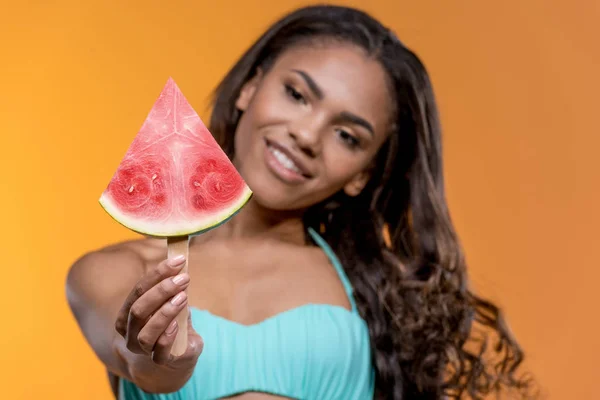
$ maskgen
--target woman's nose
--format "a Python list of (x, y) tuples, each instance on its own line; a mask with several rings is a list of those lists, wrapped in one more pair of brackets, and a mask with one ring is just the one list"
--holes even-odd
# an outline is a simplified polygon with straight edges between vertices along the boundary
[(294, 140), (298, 147), (304, 152), (310, 156), (313, 157), (317, 156), (321, 151), (322, 133), (322, 125), (318, 120), (309, 118), (304, 118), (290, 125), (289, 134)]

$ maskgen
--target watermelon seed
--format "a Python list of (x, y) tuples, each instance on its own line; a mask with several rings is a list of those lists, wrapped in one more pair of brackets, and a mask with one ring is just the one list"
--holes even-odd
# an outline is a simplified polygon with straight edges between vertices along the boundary
[(128, 192), (131, 193), (133, 192), (134, 188), (133, 184), (129, 189)]
[(155, 180), (157, 178), (157, 174), (153, 174), (152, 178), (150, 179)]
[(197, 187), (201, 186), (199, 182), (195, 181), (194, 181), (193, 185)]

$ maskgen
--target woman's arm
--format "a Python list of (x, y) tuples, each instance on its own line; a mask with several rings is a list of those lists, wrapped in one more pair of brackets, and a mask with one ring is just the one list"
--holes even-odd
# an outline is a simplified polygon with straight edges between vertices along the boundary
[(188, 348), (182, 356), (174, 358), (169, 354), (178, 328), (174, 321), (175, 317), (187, 304), (187, 299), (177, 306), (170, 301), (177, 293), (183, 293), (190, 281), (177, 283), (172, 280), (184, 264), (167, 260), (146, 271), (146, 264), (141, 254), (126, 244), (121, 244), (87, 254), (73, 265), (67, 277), (67, 299), (82, 332), (92, 348), (109, 372), (133, 382), (147, 392), (164, 393), (176, 391), (189, 379), (202, 349), (202, 341), (188, 323)]

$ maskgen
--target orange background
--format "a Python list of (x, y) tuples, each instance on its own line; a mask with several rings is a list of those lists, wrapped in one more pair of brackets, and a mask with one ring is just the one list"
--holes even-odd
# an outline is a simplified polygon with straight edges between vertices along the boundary
[[(445, 152), (450, 206), (467, 253), (472, 279), (477, 289), (503, 305), (514, 331), (528, 353), (528, 365), (552, 399), (597, 399), (598, 317), (597, 261), (600, 188), (598, 106), (600, 59), (600, 9), (597, 2), (520, 1), (492, 2), (396, 1), (346, 1), (369, 11), (396, 30), (400, 38), (417, 51), (430, 69), (439, 100), (445, 132)], [(235, 59), (276, 17), (305, 1), (173, 1), (88, 1), (4, 1), (0, 10), (0, 103), (1, 239), (4, 246), (4, 284), (0, 292), (3, 307), (0, 337), (2, 367), (0, 397), (8, 399), (110, 399), (104, 371), (77, 329), (65, 302), (64, 279), (70, 264), (84, 251), (133, 236), (104, 213), (97, 200), (168, 77), (172, 75), (199, 113), (207, 117), (207, 96)]]

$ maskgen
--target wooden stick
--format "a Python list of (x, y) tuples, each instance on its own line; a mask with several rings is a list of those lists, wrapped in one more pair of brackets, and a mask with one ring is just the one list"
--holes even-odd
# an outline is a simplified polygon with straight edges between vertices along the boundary
[[(184, 353), (187, 347), (188, 326), (188, 307), (186, 306), (176, 318), (178, 326), (178, 331), (173, 346), (170, 353), (175, 356), (179, 356)], [(188, 272), (189, 236), (179, 236), (177, 237), (167, 237), (168, 257), (171, 258), (180, 255), (184, 256), (186, 261), (180, 273)]]

